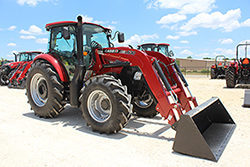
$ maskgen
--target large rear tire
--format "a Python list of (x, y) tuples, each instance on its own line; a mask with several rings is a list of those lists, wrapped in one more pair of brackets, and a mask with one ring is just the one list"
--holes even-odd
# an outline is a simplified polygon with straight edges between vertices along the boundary
[(131, 95), (128, 95), (127, 91), (127, 87), (122, 85), (121, 81), (116, 79), (112, 76), (106, 75), (101, 75), (90, 78), (85, 84), (85, 85), (81, 91), (81, 95), (80, 98), (82, 114), (87, 124), (87, 125), (91, 126), (92, 130), (100, 133), (104, 133), (108, 134), (115, 133), (122, 129), (127, 123), (131, 115), (132, 110), (133, 106), (131, 103)]
[(64, 105), (65, 105), (63, 93), (64, 89), (64, 87), (60, 80), (58, 75), (52, 66), (48, 62), (41, 60), (37, 60), (39, 61), (35, 61), (31, 68), (31, 69), (27, 78), (26, 85), (26, 94), (32, 110), (34, 111), (37, 116), (45, 118), (53, 118), (57, 116), (64, 109)]
[(226, 86), (229, 88), (234, 88), (236, 84), (236, 72), (235, 68), (231, 67), (229, 67), (226, 69), (225, 76), (226, 82)]
[(211, 79), (216, 79), (217, 78), (215, 69), (213, 68), (211, 68)]

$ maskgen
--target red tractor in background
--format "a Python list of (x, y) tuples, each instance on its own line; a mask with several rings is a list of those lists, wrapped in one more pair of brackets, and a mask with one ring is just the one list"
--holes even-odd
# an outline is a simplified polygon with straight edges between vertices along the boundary
[(1, 67), (0, 76), (0, 85), (6, 85), (10, 84), (10, 87), (16, 81), (18, 81), (19, 85), (25, 86), (24, 81), (26, 74), (33, 60), (37, 55), (42, 53), (43, 52), (36, 51), (32, 51), (30, 52), (20, 52), (17, 54), (14, 53), (15, 57), (15, 62), (9, 63), (6, 64)]
[[(195, 97), (192, 96), (191, 92), (187, 92), (188, 84), (175, 62), (175, 60), (165, 55), (158, 52), (150, 52), (146, 53), (131, 47), (115, 47), (111, 41), (112, 37), (110, 29), (93, 23), (82, 22), (82, 16), (77, 16), (78, 21), (64, 21), (51, 23), (46, 25), (47, 32), (50, 31), (50, 40), (48, 53), (38, 55), (34, 60), (26, 82), (26, 92), (29, 103), (37, 116), (45, 118), (53, 118), (59, 115), (68, 102), (72, 107), (81, 108), (82, 115), (88, 125), (96, 132), (109, 134), (116, 133), (124, 127), (128, 122), (133, 112), (142, 116), (151, 117), (156, 113), (160, 113), (168, 122), (176, 132), (176, 136), (173, 149), (178, 152), (217, 161), (219, 158), (235, 128), (235, 124), (223, 105), (218, 98), (212, 98), (206, 102), (198, 106)], [(124, 42), (124, 34), (117, 31), (119, 43)]]
[[(229, 66), (226, 70), (226, 76), (225, 74), (226, 82), (226, 86), (229, 88), (233, 88), (237, 85), (235, 84), (250, 84), (250, 63), (249, 54), (247, 48), (247, 46), (250, 46), (249, 42), (244, 44), (238, 44), (236, 48), (236, 58), (234, 62), (231, 62)], [(243, 48), (241, 47), (245, 47), (244, 50), (244, 54), (242, 50), (241, 49), (242, 53), (240, 55), (239, 51), (239, 48)]]
[(227, 64), (226, 57), (223, 55), (220, 55), (216, 56), (215, 60), (215, 64), (211, 66), (211, 75), (210, 73), (211, 79), (224, 78), (225, 78), (225, 70), (228, 66)]

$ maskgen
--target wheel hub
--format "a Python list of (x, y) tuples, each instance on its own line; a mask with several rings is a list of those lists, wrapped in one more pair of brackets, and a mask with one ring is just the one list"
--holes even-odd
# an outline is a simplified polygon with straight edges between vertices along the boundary
[(110, 99), (104, 91), (98, 90), (94, 90), (96, 91), (91, 92), (89, 96), (87, 101), (87, 105), (88, 111), (91, 117), (96, 121), (102, 123), (106, 121), (110, 118), (112, 110), (111, 100)]
[(42, 107), (45, 105), (48, 99), (48, 91), (47, 82), (45, 78), (44, 78), (42, 74), (38, 73), (32, 77), (30, 84), (30, 90), (31, 96), (33, 100), (33, 101), (37, 106)]

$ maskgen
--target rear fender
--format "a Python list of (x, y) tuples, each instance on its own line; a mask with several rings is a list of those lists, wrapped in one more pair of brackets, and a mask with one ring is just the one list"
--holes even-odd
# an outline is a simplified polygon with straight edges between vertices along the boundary
[(34, 60), (34, 62), (38, 60), (45, 60), (51, 64), (57, 72), (59, 76), (61, 81), (64, 82), (68, 82), (69, 80), (69, 78), (66, 71), (63, 66), (58, 59), (53, 56), (54, 55), (48, 54), (41, 54), (37, 56), (36, 56)]

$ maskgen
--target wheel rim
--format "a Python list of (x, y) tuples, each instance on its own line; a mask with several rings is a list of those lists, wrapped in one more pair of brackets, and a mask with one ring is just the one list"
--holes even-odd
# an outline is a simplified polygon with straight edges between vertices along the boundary
[(134, 98), (134, 104), (140, 108), (146, 108), (150, 107), (153, 103), (154, 100), (153, 99), (151, 95), (149, 94), (144, 95), (141, 99), (141, 96), (140, 98), (138, 97)]
[(43, 107), (46, 103), (48, 99), (48, 88), (46, 79), (44, 78), (42, 74), (38, 73), (32, 77), (30, 85), (30, 90), (31, 96), (35, 104), (40, 107)]
[(106, 93), (100, 90), (96, 90), (92, 92), (91, 93), (88, 98), (87, 103), (87, 105), (88, 111), (91, 117), (96, 121), (102, 123), (106, 121), (110, 118), (112, 111), (112, 107), (110, 98), (108, 97)]

